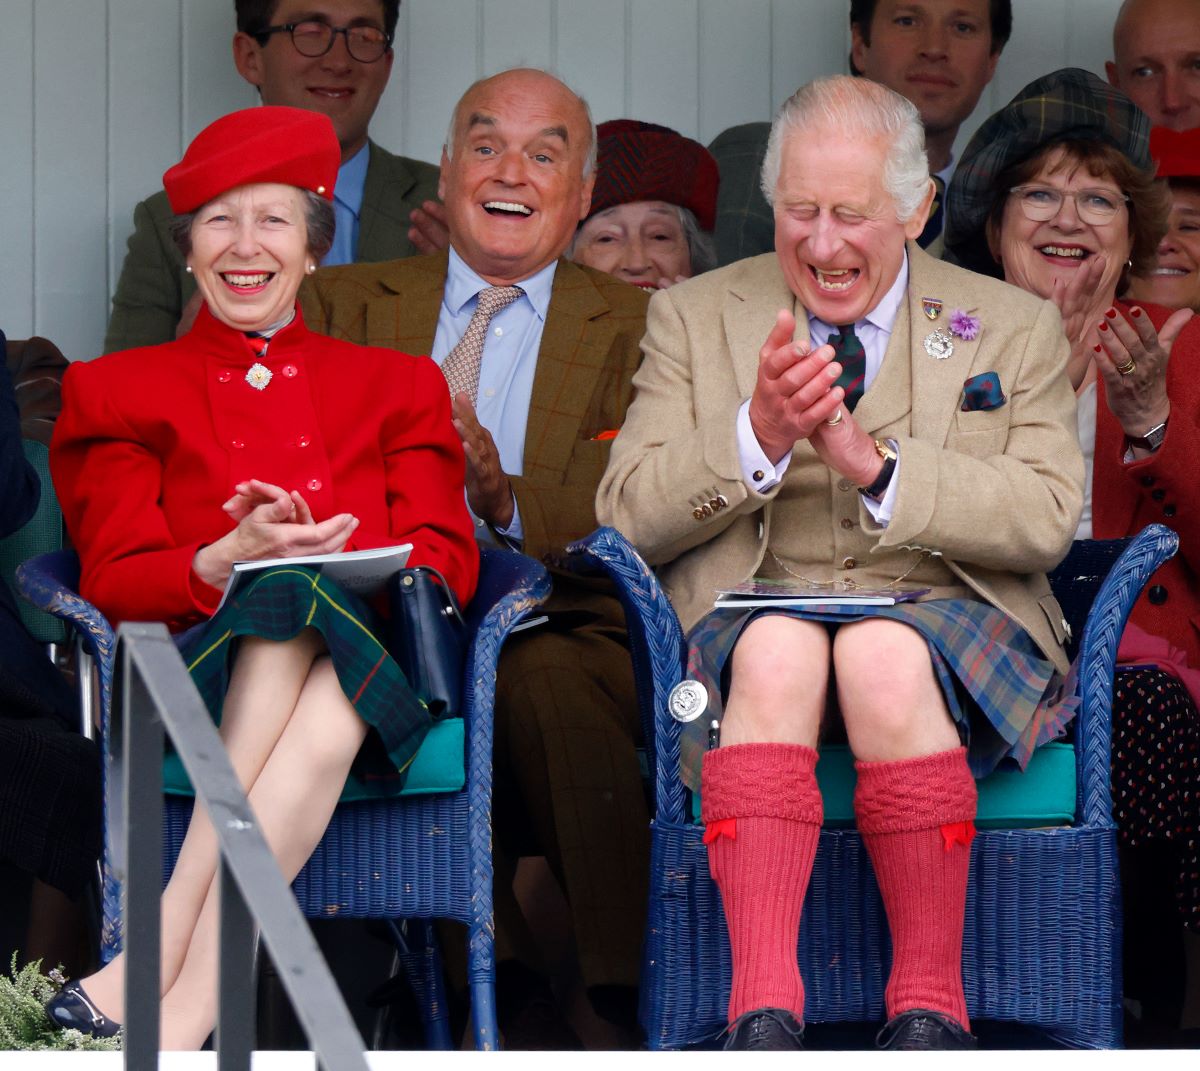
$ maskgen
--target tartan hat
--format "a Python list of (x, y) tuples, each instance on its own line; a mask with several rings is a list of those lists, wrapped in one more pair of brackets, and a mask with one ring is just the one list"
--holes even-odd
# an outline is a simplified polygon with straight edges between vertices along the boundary
[(946, 250), (958, 264), (990, 275), (998, 273), (987, 245), (985, 223), (996, 196), (995, 181), (1003, 171), (1048, 146), (1067, 140), (1093, 140), (1109, 144), (1125, 154), (1136, 167), (1149, 172), (1153, 166), (1149, 150), (1149, 120), (1125, 94), (1086, 70), (1066, 67), (1029, 83), (1003, 108), (987, 119), (971, 139), (955, 171), (947, 192)]
[(1193, 178), (1200, 177), (1200, 128), (1183, 131), (1176, 131), (1163, 127), (1153, 127), (1150, 136), (1150, 153), (1158, 167), (1157, 174), (1160, 178), (1182, 177)]
[(598, 128), (598, 167), (589, 216), (620, 204), (651, 200), (662, 201), (687, 208), (695, 214), (702, 229), (710, 231), (714, 228), (719, 175), (716, 161), (701, 144), (664, 126), (628, 119), (617, 119), (600, 124)]
[(258, 106), (229, 114), (211, 123), (193, 139), (180, 162), (164, 172), (163, 184), (175, 214), (190, 213), (230, 189), (252, 183), (280, 183), (306, 189), (331, 200), (342, 153), (333, 124), (327, 115), (296, 108), (280, 106)]

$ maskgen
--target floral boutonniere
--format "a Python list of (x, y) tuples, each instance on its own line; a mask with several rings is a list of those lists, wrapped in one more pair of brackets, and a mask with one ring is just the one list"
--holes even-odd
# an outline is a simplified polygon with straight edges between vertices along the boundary
[(965, 341), (972, 341), (978, 336), (981, 326), (981, 320), (970, 312), (959, 309), (954, 309), (950, 317), (950, 330), (953, 335)]

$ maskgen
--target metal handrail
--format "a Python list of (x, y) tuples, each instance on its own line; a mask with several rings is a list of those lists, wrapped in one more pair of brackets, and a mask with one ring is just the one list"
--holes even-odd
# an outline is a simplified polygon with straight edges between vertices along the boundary
[(268, 846), (209, 715), (164, 624), (122, 624), (118, 631), (118, 682), (121, 716), (112, 721), (112, 784), (121, 783), (122, 791), (110, 803), (112, 865), (124, 889), (124, 917), (127, 962), (124, 983), (124, 1064), (131, 1071), (156, 1071), (158, 1065), (160, 984), (160, 917), (163, 803), (161, 773), (164, 733), (170, 738), (213, 825), (218, 844), (219, 940), (219, 980), (216, 1046), (220, 1071), (249, 1070), (254, 1037), (253, 964), (256, 922), (320, 1066), (327, 1071), (367, 1071), (361, 1039), (308, 926)]

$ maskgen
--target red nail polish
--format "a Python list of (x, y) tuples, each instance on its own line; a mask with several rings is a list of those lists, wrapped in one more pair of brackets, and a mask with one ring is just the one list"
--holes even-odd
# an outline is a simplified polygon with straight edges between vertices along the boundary
[(1108, 330), (1108, 326), (1106, 322), (1101, 322), (1099, 326), (1099, 331), (1103, 332)]
[(1102, 352), (1102, 345), (1096, 344), (1093, 348), (1096, 353)]
[(1105, 314), (1108, 318), (1112, 319), (1116, 317), (1116, 312), (1115, 308), (1109, 308)]
[(1135, 308), (1130, 311), (1133, 318), (1140, 318), (1142, 314), (1142, 310), (1139, 308)]

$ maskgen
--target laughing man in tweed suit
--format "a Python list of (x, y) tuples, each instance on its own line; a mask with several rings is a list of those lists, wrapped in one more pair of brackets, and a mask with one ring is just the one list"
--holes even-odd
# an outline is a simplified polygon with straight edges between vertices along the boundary
[[(916, 245), (933, 197), (918, 113), (910, 102), (873, 81), (840, 77), (807, 85), (785, 104), (771, 131), (763, 184), (775, 203), (776, 250), (680, 284), (652, 298), (637, 391), (599, 492), (598, 516), (627, 534), (655, 566), (689, 634), (689, 667), (722, 717), (720, 747), (703, 754), (700, 783), (710, 867), (722, 896), (734, 959), (728, 1048), (802, 1048), (804, 990), (796, 959), (798, 925), (823, 813), (813, 768), (826, 695), (834, 693), (857, 764), (855, 813), (887, 910), (893, 949), (882, 1048), (973, 1048), (962, 985), (962, 934), (976, 796), (974, 779), (1007, 757), (1023, 765), (1036, 745), (1062, 731), (1073, 705), (1060, 699), (1065, 625), (1044, 575), (1068, 549), (1081, 507), (1082, 466), (1060, 317), (1052, 304), (930, 258)], [(928, 592), (896, 606), (713, 612), (714, 591), (754, 576)]]
[[(450, 228), (450, 253), (321, 271), (300, 291), (306, 318), (316, 329), (344, 339), (431, 355), (448, 373), (483, 288), (520, 286), (521, 292), (489, 320), (478, 376), (478, 418), (467, 392), (457, 394), (453, 408), (468, 457), (467, 496), (483, 539), (500, 538), (553, 565), (566, 543), (595, 528), (594, 497), (609, 454), (611, 434), (623, 422), (645, 324), (646, 294), (634, 287), (561, 257), (591, 202), (595, 135), (585, 104), (557, 80), (540, 71), (513, 70), (475, 84), (458, 103), (442, 162), (441, 190)], [(636, 755), (637, 709), (620, 607), (606, 589), (555, 572), (549, 624), (517, 636), (504, 650), (497, 681), (496, 802), (499, 845), (547, 854), (570, 903), (583, 976), (599, 1012), (632, 1020), (647, 888), (648, 822)], [(499, 986), (503, 1026), (507, 995), (520, 986)]]

